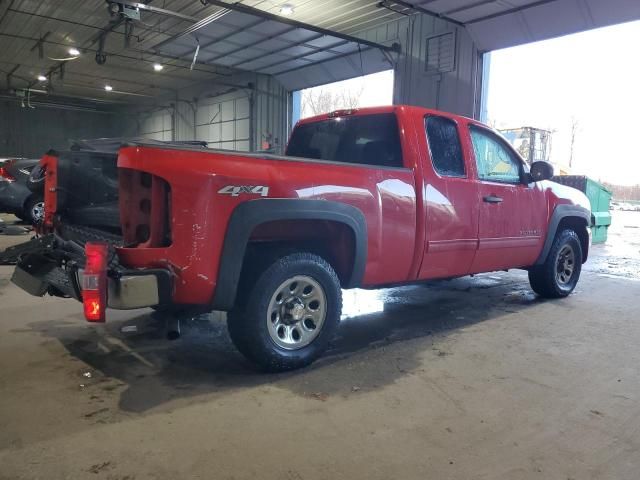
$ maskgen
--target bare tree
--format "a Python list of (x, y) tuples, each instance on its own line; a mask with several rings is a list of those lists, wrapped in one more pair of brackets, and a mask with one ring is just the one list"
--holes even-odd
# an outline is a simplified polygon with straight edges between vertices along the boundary
[(357, 108), (365, 86), (360, 86), (360, 88), (345, 88), (338, 92), (335, 92), (321, 87), (309, 89), (303, 92), (301, 102), (302, 116), (304, 117), (322, 114), (336, 110), (341, 109)]
[(347, 109), (358, 108), (362, 94), (364, 89), (364, 84), (357, 89), (344, 89), (337, 95), (340, 106), (337, 108), (343, 108)]
[(571, 130), (570, 143), (569, 161), (568, 163), (570, 169), (573, 165), (574, 154), (574, 150), (576, 142), (576, 138), (578, 133), (580, 129), (579, 121), (576, 117), (572, 116), (571, 119)]

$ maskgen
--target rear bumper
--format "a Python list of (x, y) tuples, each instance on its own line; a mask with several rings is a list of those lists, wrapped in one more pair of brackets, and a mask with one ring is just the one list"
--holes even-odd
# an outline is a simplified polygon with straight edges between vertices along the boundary
[(108, 304), (109, 308), (125, 310), (164, 305), (171, 303), (172, 283), (172, 278), (170, 272), (166, 270), (159, 269), (157, 270), (135, 271), (129, 271), (119, 272), (117, 278), (108, 277)]
[[(82, 301), (81, 290), (84, 260), (77, 255), (83, 251), (71, 252), (69, 248), (63, 249), (53, 236), (47, 236), (24, 244), (15, 254), (17, 258), (16, 265), (12, 278), (12, 282), (30, 294), (36, 296), (42, 296), (47, 293)], [(114, 268), (108, 271), (108, 304), (109, 308), (125, 310), (172, 304), (173, 280), (171, 272), (165, 269), (130, 270), (122, 268)]]

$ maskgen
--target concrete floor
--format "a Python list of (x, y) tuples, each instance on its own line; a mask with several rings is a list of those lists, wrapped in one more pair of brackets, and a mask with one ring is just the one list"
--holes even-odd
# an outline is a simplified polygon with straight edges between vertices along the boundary
[[(491, 274), (432, 285), (391, 289), (378, 292), (349, 292), (346, 318), (330, 352), (310, 369), (281, 375), (256, 375), (230, 343), (223, 320), (217, 317), (198, 319), (185, 326), (183, 338), (168, 344), (146, 311), (112, 313), (105, 327), (85, 324), (79, 304), (72, 301), (32, 298), (8, 282), (11, 267), (0, 267), (0, 479), (181, 479), (446, 479), (638, 479), (640, 468), (640, 280), (640, 213), (617, 214), (609, 245), (596, 246), (575, 294), (561, 301), (541, 301), (531, 293), (524, 272)], [(0, 248), (16, 241), (16, 237), (0, 236)], [(122, 334), (121, 327), (134, 325), (139, 331)]]

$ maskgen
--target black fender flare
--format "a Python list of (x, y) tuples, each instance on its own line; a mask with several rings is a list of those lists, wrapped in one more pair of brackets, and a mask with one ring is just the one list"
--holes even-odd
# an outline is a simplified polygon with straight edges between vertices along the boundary
[(585, 228), (588, 229), (591, 225), (591, 211), (584, 207), (577, 205), (566, 205), (562, 204), (555, 207), (550, 220), (545, 241), (541, 252), (534, 265), (540, 265), (544, 263), (547, 257), (557, 233), (558, 227), (560, 223), (563, 219), (571, 217), (580, 219), (585, 221)]
[(324, 200), (290, 199), (267, 199), (252, 200), (239, 204), (232, 212), (227, 228), (221, 255), (212, 307), (216, 310), (228, 311), (234, 306), (244, 258), (250, 235), (258, 225), (279, 220), (329, 220), (349, 226), (354, 236), (355, 244), (355, 252), (351, 276), (346, 287), (353, 288), (361, 285), (365, 270), (367, 255), (367, 224), (363, 213), (356, 207), (343, 203)]

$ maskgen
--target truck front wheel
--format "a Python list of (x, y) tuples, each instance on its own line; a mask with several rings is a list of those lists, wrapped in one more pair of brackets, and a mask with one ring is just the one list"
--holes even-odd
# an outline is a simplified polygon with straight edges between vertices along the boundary
[(560, 232), (555, 239), (544, 263), (529, 269), (529, 279), (532, 289), (539, 295), (546, 298), (559, 298), (568, 296), (574, 289), (579, 279), (582, 263), (582, 250), (579, 238), (573, 230), (567, 229)]
[(342, 305), (341, 287), (335, 271), (323, 258), (311, 253), (296, 253), (279, 258), (250, 279), (243, 278), (238, 295), (238, 304), (228, 315), (228, 329), (232, 340), (240, 352), (262, 369), (268, 371), (284, 371), (307, 366), (319, 357), (326, 349), (338, 326)]

